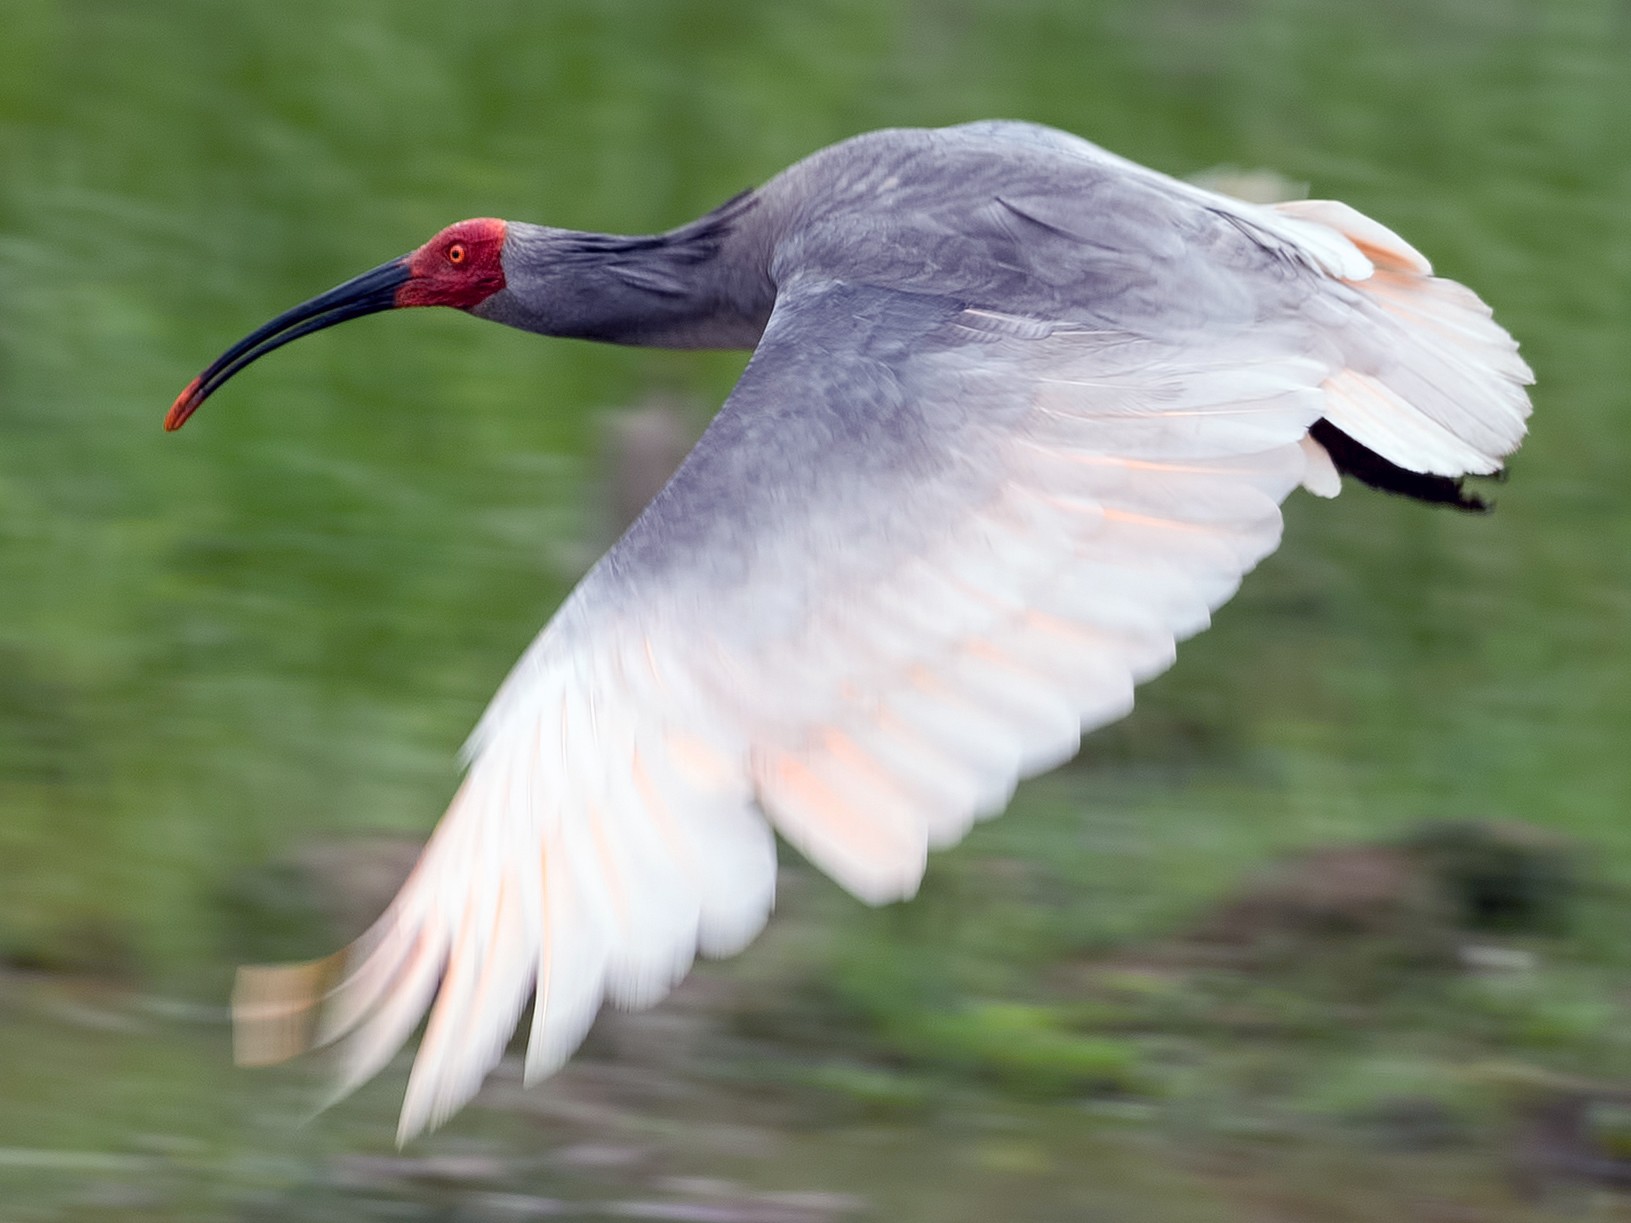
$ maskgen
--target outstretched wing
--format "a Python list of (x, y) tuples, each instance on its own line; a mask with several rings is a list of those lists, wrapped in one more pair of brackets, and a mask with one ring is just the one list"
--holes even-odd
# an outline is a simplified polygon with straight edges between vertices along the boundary
[[(528, 1076), (553, 1071), (579, 1043), (603, 1000), (634, 1008), (655, 1002), (686, 972), (696, 952), (730, 954), (757, 934), (773, 905), (774, 829), (857, 896), (877, 904), (913, 894), (931, 848), (949, 844), (1005, 804), (1017, 780), (1071, 756), (1082, 732), (1128, 712), (1134, 684), (1160, 671), (1280, 537), (1279, 502), (1302, 480), (1331, 493), (1335, 474), (1306, 431), (1331, 406), (1374, 380), (1349, 368), (1330, 330), (1292, 315), (1180, 343), (985, 310), (884, 288), (811, 279), (785, 287), (760, 345), (730, 400), (669, 486), (581, 585), (514, 670), (471, 740), (468, 777), (401, 893), (373, 929), (339, 957), (303, 967), (245, 970), (237, 1000), (242, 1057), (273, 1061), (315, 1041), (340, 1041), (342, 1094), (377, 1071), (430, 1009), (400, 1121), (403, 1139), (442, 1120), (474, 1093), (533, 995)], [(1521, 432), (1520, 390), (1501, 401), (1508, 450)], [(1512, 367), (1511, 342), (1490, 323), (1489, 361)], [(1404, 329), (1375, 311), (1366, 327)], [(1385, 428), (1389, 402), (1365, 418)]]

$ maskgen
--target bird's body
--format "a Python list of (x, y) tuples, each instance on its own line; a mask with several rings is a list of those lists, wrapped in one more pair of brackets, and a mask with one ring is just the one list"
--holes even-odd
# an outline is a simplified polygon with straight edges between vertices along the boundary
[(762, 927), (774, 895), (774, 828), (855, 894), (877, 903), (913, 893), (928, 855), (1004, 805), (1016, 781), (1074, 753), (1081, 732), (1128, 712), (1133, 684), (1159, 671), (1279, 538), (1279, 503), (1297, 484), (1334, 496), (1340, 467), (1380, 486), (1471, 506), (1458, 478), (1495, 471), (1522, 437), (1529, 372), (1485, 307), (1388, 230), (1337, 203), (1248, 206), (1166, 178), (1065, 134), (1021, 123), (981, 123), (953, 129), (875, 132), (823, 150), (689, 226), (656, 237), (616, 238), (500, 221), (460, 222), (419, 250), (275, 320), (206, 370), (171, 410), (175, 426), (234, 371), (296, 334), (388, 305), (449, 304), (528, 330), (637, 344), (755, 347), (738, 387), (673, 480), (572, 594), (505, 683), (468, 745), (469, 774), (415, 872), (380, 922), (338, 961), (245, 972), (238, 997), (242, 1048), (253, 1061), (289, 1054), (312, 1040), (343, 1039), (342, 1088), (372, 1075), (432, 1008), (403, 1109), (403, 1135), (443, 1119), (478, 1087), (536, 987), (528, 1072), (549, 1072), (574, 1049), (602, 1001), (648, 1006), (683, 974), (696, 952), (734, 952)]

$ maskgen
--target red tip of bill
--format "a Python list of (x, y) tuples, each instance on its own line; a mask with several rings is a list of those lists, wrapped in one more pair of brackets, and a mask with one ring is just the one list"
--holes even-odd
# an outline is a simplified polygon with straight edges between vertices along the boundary
[(202, 378), (196, 378), (189, 383), (170, 408), (164, 420), (165, 431), (174, 431), (180, 428), (195, 410), (199, 401), (195, 396)]

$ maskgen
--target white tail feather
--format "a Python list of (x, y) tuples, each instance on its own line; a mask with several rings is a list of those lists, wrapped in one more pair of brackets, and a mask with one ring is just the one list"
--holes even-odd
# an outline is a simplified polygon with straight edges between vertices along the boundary
[(1492, 320), (1489, 306), (1460, 283), (1432, 276), (1428, 260), (1389, 228), (1336, 201), (1294, 201), (1273, 206), (1275, 211), (1340, 233), (1362, 253), (1374, 269), (1368, 276), (1344, 277), (1358, 293), (1358, 316), (1347, 330), (1349, 367), (1326, 380), (1327, 420), (1362, 445), (1408, 470), (1451, 477), (1495, 472), (1522, 440), (1531, 405), (1523, 388), (1534, 380), (1512, 337)]

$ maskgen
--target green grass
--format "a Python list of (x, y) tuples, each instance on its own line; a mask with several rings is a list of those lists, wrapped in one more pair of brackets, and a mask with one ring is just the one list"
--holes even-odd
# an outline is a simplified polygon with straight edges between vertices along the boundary
[(1314, 1058), (1340, 1102), (1392, 1036), (1408, 1076), (1433, 1080), (1468, 1050), (1570, 1070), (1631, 1074), (1623, 993), (1631, 966), (1631, 650), (1631, 504), (1625, 388), (1631, 385), (1631, 31), (1616, 0), (1339, 3), (1335, 0), (841, 3), (812, 6), (698, 2), (241, 4), (7, 1), (0, 44), (0, 925), (0, 955), (25, 963), (116, 972), (142, 984), (217, 1000), (246, 944), (240, 881), (318, 834), (427, 829), (454, 786), (453, 753), (498, 679), (584, 566), (595, 523), (597, 412), (667, 391), (703, 405), (722, 400), (741, 357), (624, 351), (540, 340), (436, 311), (370, 320), (312, 339), (256, 367), (173, 438), (158, 423), (179, 386), (228, 343), (272, 314), (473, 214), (636, 232), (677, 224), (827, 142), (872, 127), (1003, 115), (1053, 122), (1170, 172), (1267, 165), (1392, 225), (1494, 304), (1538, 372), (1534, 429), (1491, 518), (1467, 519), (1350, 490), (1334, 504), (1293, 497), (1284, 545), (1118, 728), (1091, 739), (1079, 764), (1022, 789), (1011, 813), (938, 860), (916, 905), (879, 914), (815, 888), (791, 907), (826, 924), (805, 963), (870, 1030), (921, 1032), (945, 1009), (984, 1017), (943, 1041), (943, 1064), (966, 1067), (1000, 1046), (1014, 1076), (1034, 1085), (1039, 1048), (1139, 1077), (1135, 1054), (1041, 1019), (1013, 1049), (999, 1020), (1054, 1005), (1050, 969), (1165, 937), (1266, 859), (1301, 845), (1382, 838), (1426, 818), (1527, 819), (1585, 846), (1596, 887), (1571, 935), (1545, 944), (1539, 975), (1510, 996), (1464, 982), (1389, 1003), (1376, 1045)]

